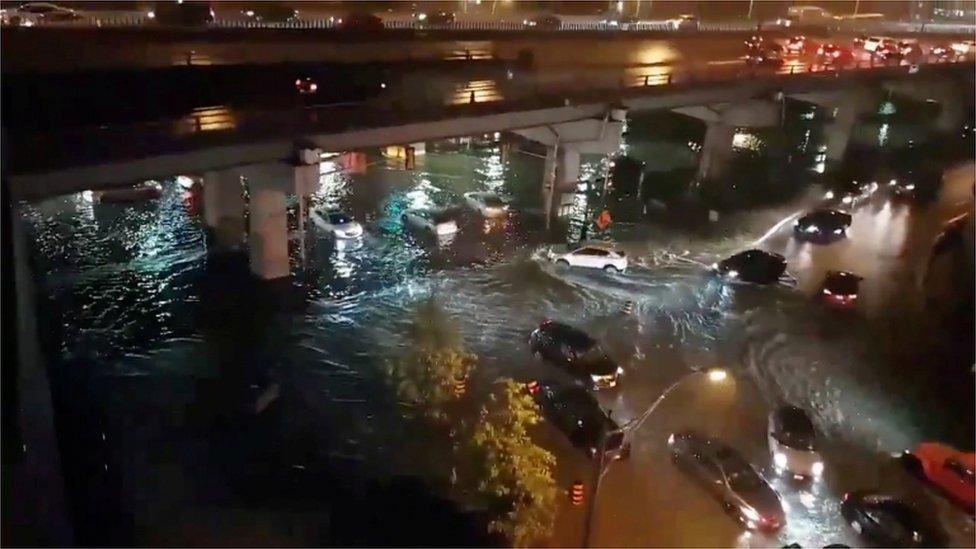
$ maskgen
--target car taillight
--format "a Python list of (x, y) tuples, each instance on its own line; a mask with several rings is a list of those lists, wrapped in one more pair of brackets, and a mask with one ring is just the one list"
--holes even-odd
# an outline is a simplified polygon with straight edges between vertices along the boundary
[(534, 395), (538, 393), (540, 389), (540, 384), (536, 381), (532, 381), (527, 384), (527, 388), (530, 394)]

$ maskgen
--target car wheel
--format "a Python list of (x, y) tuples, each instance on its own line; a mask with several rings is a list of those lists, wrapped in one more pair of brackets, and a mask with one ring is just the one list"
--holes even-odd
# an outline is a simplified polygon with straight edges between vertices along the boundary
[(603, 270), (608, 273), (616, 273), (620, 271), (614, 266), (615, 265), (610, 264), (603, 266)]
[(570, 265), (568, 261), (564, 259), (559, 259), (556, 261), (556, 265), (560, 267), (565, 268), (569, 267)]

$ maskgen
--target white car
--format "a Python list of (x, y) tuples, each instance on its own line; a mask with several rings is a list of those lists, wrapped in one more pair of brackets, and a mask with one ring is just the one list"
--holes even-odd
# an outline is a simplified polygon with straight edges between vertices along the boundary
[(425, 209), (418, 208), (406, 210), (401, 217), (404, 224), (412, 227), (429, 231), (438, 236), (449, 235), (456, 233), (458, 228), (455, 220), (449, 211), (444, 209)]
[(871, 52), (875, 52), (879, 47), (888, 42), (893, 42), (893, 39), (889, 37), (879, 36), (867, 36), (863, 41), (861, 45), (864, 50)]
[(469, 207), (478, 212), (485, 218), (504, 217), (508, 212), (510, 206), (494, 193), (488, 192), (468, 192), (463, 195), (465, 202)]
[(699, 20), (695, 15), (687, 14), (681, 14), (678, 18), (670, 20), (669, 23), (674, 30), (685, 31), (697, 31), (699, 28)]
[(774, 466), (778, 473), (791, 475), (795, 480), (806, 480), (820, 478), (824, 471), (824, 464), (817, 450), (816, 434), (812, 423), (804, 411), (796, 407), (787, 405), (772, 412), (768, 420), (768, 443)]
[(46, 2), (29, 2), (15, 8), (0, 10), (0, 20), (4, 25), (25, 26), (33, 26), (43, 23), (69, 22), (81, 19), (81, 15), (74, 10)]
[(951, 45), (952, 50), (959, 56), (965, 56), (972, 53), (976, 50), (976, 41), (968, 40), (970, 41), (965, 41), (953, 42)]
[(311, 217), (316, 226), (325, 231), (327, 231), (335, 237), (340, 239), (355, 238), (362, 236), (363, 232), (362, 226), (348, 215), (338, 210), (327, 210), (322, 212), (312, 211)]
[(624, 252), (605, 242), (595, 242), (585, 244), (574, 250), (561, 254), (549, 253), (550, 259), (558, 265), (602, 269), (608, 272), (624, 272), (628, 265), (628, 260)]

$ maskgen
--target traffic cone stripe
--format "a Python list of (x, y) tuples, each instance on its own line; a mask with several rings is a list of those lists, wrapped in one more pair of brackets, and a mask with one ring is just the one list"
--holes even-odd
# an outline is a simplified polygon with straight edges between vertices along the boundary
[(572, 486), (570, 491), (570, 495), (571, 503), (575, 506), (582, 505), (584, 498), (584, 489), (582, 481), (576, 481)]

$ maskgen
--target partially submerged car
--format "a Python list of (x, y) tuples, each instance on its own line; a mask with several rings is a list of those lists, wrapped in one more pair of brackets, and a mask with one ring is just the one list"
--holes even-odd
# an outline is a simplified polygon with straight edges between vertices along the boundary
[(532, 353), (560, 367), (592, 389), (598, 389), (615, 387), (623, 370), (608, 354), (597, 341), (581, 330), (568, 325), (550, 320), (545, 320), (530, 334), (529, 343)]
[(837, 210), (821, 209), (807, 214), (799, 218), (794, 224), (794, 235), (798, 240), (815, 243), (826, 244), (846, 237), (846, 232), (852, 222), (852, 215)]
[(910, 505), (892, 496), (868, 491), (858, 491), (843, 495), (841, 506), (841, 514), (851, 525), (854, 530), (869, 542), (884, 547), (940, 547), (945, 546), (946, 537), (939, 527), (931, 524), (919, 514), (917, 510)]
[(719, 440), (707, 437), (692, 431), (672, 433), (667, 440), (672, 460), (676, 465), (697, 481), (716, 498), (730, 515), (751, 530), (775, 531), (785, 524), (785, 513), (779, 497), (762, 476), (738, 452)]
[(727, 280), (739, 280), (756, 284), (771, 284), (777, 282), (786, 270), (786, 260), (782, 255), (757, 249), (750, 249), (733, 255), (712, 266), (714, 272)]
[(623, 459), (629, 455), (630, 445), (626, 440), (625, 433), (615, 421), (600, 406), (596, 399), (584, 388), (573, 385), (563, 385), (550, 380), (541, 382), (533, 381), (527, 384), (528, 391), (540, 407), (545, 417), (564, 433), (573, 445), (585, 451), (589, 456), (608, 460)]
[(821, 477), (824, 471), (824, 464), (817, 448), (817, 437), (812, 421), (802, 409), (787, 404), (769, 414), (767, 436), (769, 449), (777, 472), (791, 474), (796, 480), (809, 480)]
[(829, 305), (842, 308), (854, 307), (858, 298), (860, 281), (864, 279), (857, 275), (847, 271), (827, 271), (824, 281), (817, 295), (818, 299)]

